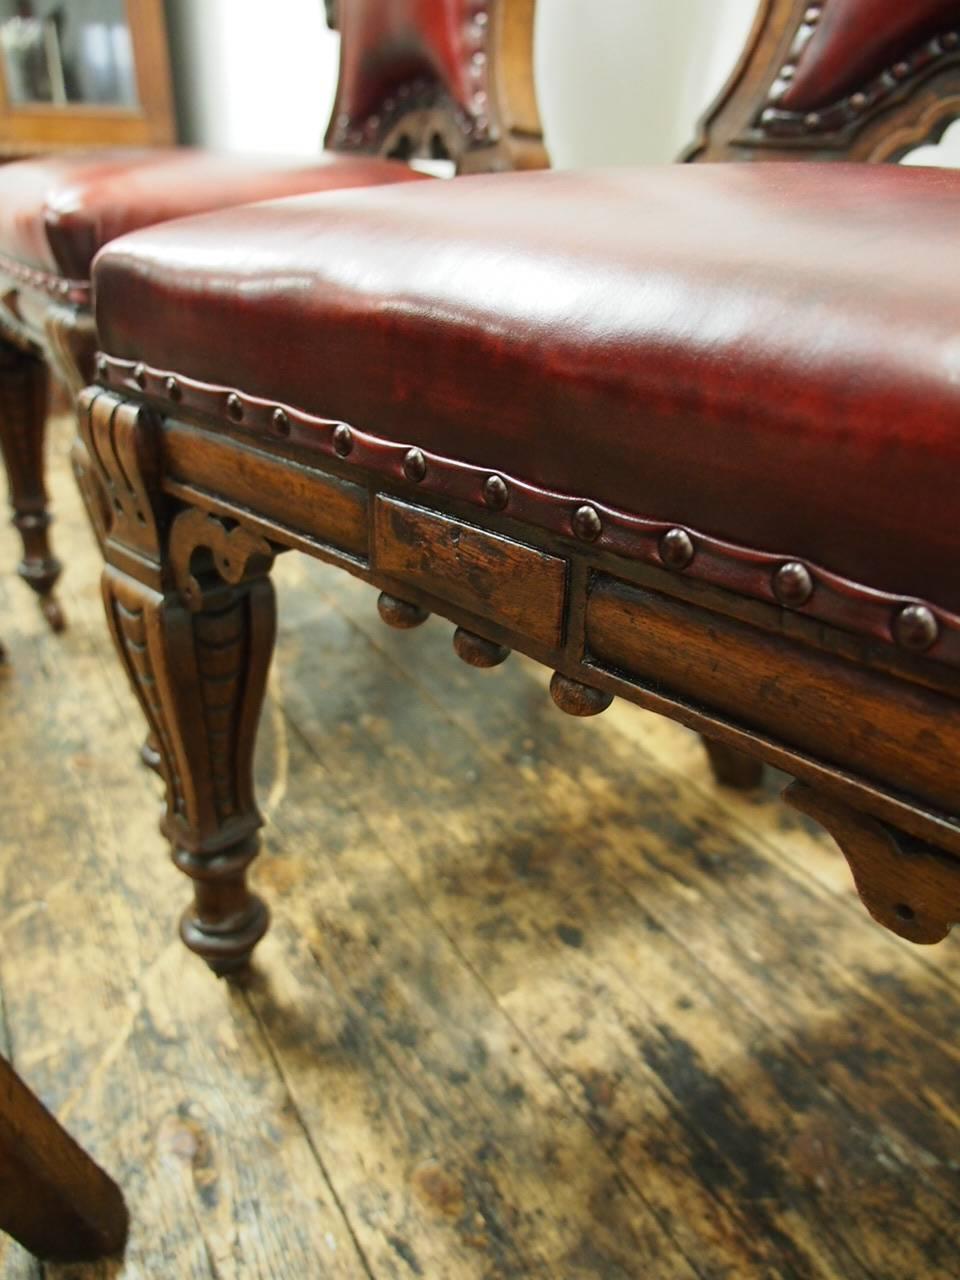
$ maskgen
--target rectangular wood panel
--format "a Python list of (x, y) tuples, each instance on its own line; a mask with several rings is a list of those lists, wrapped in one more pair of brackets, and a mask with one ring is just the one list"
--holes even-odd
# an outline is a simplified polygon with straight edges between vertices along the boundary
[(854, 665), (832, 655), (691, 604), (602, 575), (594, 580), (585, 617), (589, 660), (616, 673), (768, 735), (775, 740), (905, 792), (910, 791), (952, 814), (958, 807), (955, 766), (960, 750), (960, 703), (935, 692)]
[(197, 430), (171, 423), (164, 430), (165, 471), (171, 479), (199, 488), (328, 545), (365, 558), (368, 550), (368, 496), (365, 488), (281, 457), (272, 456), (222, 437), (212, 438)]
[(566, 574), (566, 561), (505, 537), (382, 495), (376, 498), (374, 528), (376, 568), (386, 575), (412, 584), (438, 598), (445, 599), (499, 625), (555, 649), (562, 643)]

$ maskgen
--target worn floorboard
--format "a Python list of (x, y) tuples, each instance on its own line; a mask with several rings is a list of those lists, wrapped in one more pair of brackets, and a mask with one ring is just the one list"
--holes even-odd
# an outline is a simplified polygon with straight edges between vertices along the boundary
[[(0, 1046), (54, 1112), (123, 1185), (134, 1221), (126, 1259), (93, 1267), (43, 1268), (11, 1242), (0, 1242), (2, 1277), (169, 1277), (538, 1277), (577, 1280), (957, 1280), (960, 1185), (960, 993), (957, 939), (930, 950), (912, 948), (874, 926), (856, 900), (844, 862), (828, 839), (778, 802), (776, 778), (755, 798), (717, 791), (695, 737), (622, 703), (591, 724), (565, 719), (548, 702), (545, 673), (517, 658), (491, 674), (467, 670), (453, 655), (446, 623), (399, 635), (382, 628), (368, 587), (297, 556), (280, 558), (281, 629), (257, 764), (267, 824), (257, 877), (275, 920), (246, 984), (220, 984), (176, 942), (175, 923), (188, 891), (157, 834), (158, 781), (136, 763), (143, 726), (109, 646), (97, 591), (98, 561), (64, 462), (69, 424), (57, 422), (53, 475), (69, 632), (49, 636), (21, 583), (0, 574), (0, 628), (11, 662), (0, 675)], [(14, 535), (0, 531), (0, 567), (16, 561)]]

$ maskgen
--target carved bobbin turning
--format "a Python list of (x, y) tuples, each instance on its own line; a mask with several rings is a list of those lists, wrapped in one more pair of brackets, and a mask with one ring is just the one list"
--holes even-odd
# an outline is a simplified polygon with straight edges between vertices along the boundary
[(613, 695), (604, 691), (593, 688), (555, 671), (550, 681), (550, 693), (556, 705), (567, 714), (579, 717), (589, 717), (602, 713), (612, 704)]
[(405, 630), (416, 628), (428, 620), (430, 616), (428, 611), (415, 604), (391, 595), (382, 591), (378, 597), (377, 606), (381, 619), (389, 626), (396, 629)]
[(467, 664), (479, 669), (492, 669), (502, 664), (510, 655), (510, 649), (478, 635), (459, 626), (454, 633), (453, 646), (458, 657)]

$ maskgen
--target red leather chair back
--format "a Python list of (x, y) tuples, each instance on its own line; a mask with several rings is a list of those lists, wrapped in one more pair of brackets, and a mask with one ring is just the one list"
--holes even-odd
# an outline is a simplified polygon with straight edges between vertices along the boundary
[(728, 84), (702, 121), (699, 138), (685, 159), (706, 160), (805, 158), (878, 161), (898, 159), (914, 146), (937, 139), (960, 112), (960, 0), (763, 0), (745, 53)]
[(535, 0), (327, 0), (328, 15), (341, 32), (340, 75), (326, 146), (332, 150), (369, 152), (409, 159), (416, 156), (452, 160), (460, 172), (547, 166), (533, 83), (533, 27)]

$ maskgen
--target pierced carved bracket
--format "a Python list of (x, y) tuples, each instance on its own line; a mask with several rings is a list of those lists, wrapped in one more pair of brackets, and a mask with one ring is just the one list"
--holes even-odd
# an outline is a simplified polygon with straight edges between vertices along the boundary
[(850, 866), (859, 896), (875, 921), (911, 942), (930, 945), (943, 940), (954, 924), (960, 922), (960, 861), (871, 817), (855, 811), (833, 797), (794, 780), (783, 795), (787, 802), (819, 823), (835, 840)]
[[(169, 541), (169, 558), (177, 588), (188, 608), (195, 611), (201, 609), (218, 586), (217, 580), (234, 587), (269, 573), (274, 557), (273, 549), (267, 540), (239, 526), (231, 528), (219, 518), (192, 507), (180, 513), (172, 524)], [(203, 559), (201, 552), (208, 552), (208, 565), (217, 575), (212, 579), (197, 563)]]

